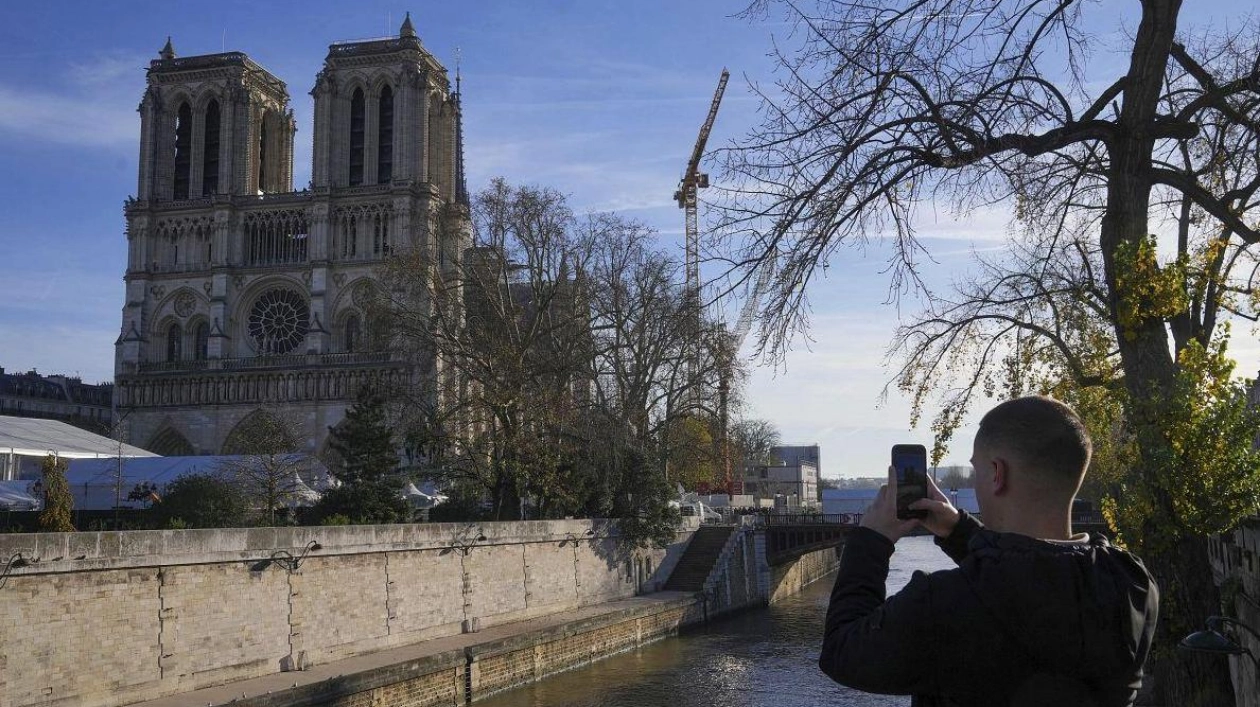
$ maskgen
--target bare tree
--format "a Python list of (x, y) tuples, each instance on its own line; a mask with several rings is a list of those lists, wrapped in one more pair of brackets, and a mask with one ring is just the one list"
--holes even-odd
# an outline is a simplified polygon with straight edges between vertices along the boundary
[[(471, 208), (472, 248), (458, 253), (418, 249), (397, 255), (389, 265), (394, 293), (388, 320), (405, 346), (432, 358), (442, 371), (432, 378), (436, 386), (413, 395), (413, 438), (433, 456), (429, 472), (481, 487), (493, 501), (495, 517), (518, 517), (526, 495), (543, 496), (567, 429), (589, 398), (590, 335), (582, 275), (590, 252), (592, 235), (570, 211), (561, 195), (551, 190), (512, 186), (499, 179), (475, 197)], [(447, 258), (458, 260), (454, 268), (441, 268)], [(443, 226), (458, 227), (458, 220)]]
[(742, 461), (755, 464), (771, 464), (771, 449), (781, 443), (781, 434), (777, 427), (769, 420), (750, 418), (740, 420), (733, 425), (731, 435), (734, 446), (738, 451)]
[[(717, 453), (712, 448), (723, 401), (722, 364), (726, 362), (737, 380), (740, 369), (722, 347), (726, 341), (721, 328), (711, 321), (701, 320), (701, 331), (697, 331), (695, 313), (682, 286), (682, 265), (674, 258), (652, 247), (650, 240), (654, 234), (640, 224), (628, 223), (611, 216), (598, 217), (606, 221), (589, 266), (590, 298), (594, 339), (593, 373), (596, 413), (607, 417), (610, 424), (625, 429), (645, 454), (667, 474), (670, 462), (685, 459), (693, 468), (709, 470), (692, 476), (714, 481), (712, 469)], [(739, 391), (727, 394), (737, 400)]]
[[(960, 384), (966, 400), (975, 390), (1019, 389), (1024, 381), (992, 377), (994, 370), (1029, 371), (1046, 362), (1080, 386), (1109, 386), (1118, 393), (1136, 456), (1133, 496), (1150, 510), (1133, 537), (1166, 590), (1155, 669), (1169, 703), (1230, 704), (1229, 681), (1221, 662), (1173, 654), (1170, 645), (1220, 605), (1207, 562), (1206, 535), (1239, 511), (1198, 493), (1188, 478), (1222, 470), (1201, 452), (1256, 468), (1238, 442), (1246, 425), (1236, 390), (1220, 382), (1228, 376), (1216, 323), (1231, 308), (1252, 317), (1254, 258), (1247, 251), (1260, 237), (1254, 225), (1260, 179), (1260, 62), (1254, 23), (1241, 22), (1227, 34), (1178, 37), (1179, 0), (1145, 0), (1130, 38), (1127, 68), (1103, 80), (1086, 72), (1091, 44), (1087, 4), (1070, 0), (908, 0), (901, 2), (822, 1), (799, 4), (760, 0), (750, 13), (784, 11), (794, 23), (799, 50), (777, 54), (782, 74), (777, 93), (763, 91), (765, 121), (748, 141), (724, 154), (728, 175), (739, 181), (726, 204), (725, 231), (743, 234), (743, 247), (731, 259), (745, 272), (778, 261), (772, 289), (760, 317), (762, 347), (778, 349), (803, 325), (809, 278), (840, 247), (888, 236), (897, 246), (890, 268), (894, 293), (920, 286), (919, 269), (928, 256), (914, 230), (924, 208), (946, 203), (960, 214), (995, 204), (1012, 208), (1023, 244), (1013, 266), (996, 265), (900, 335), (897, 345), (909, 356), (902, 383), (912, 388), (945, 378), (951, 363), (971, 357)], [(938, 440), (947, 440), (966, 405), (947, 405), (937, 421)], [(1165, 231), (1177, 258), (1161, 263), (1153, 232)], [(1229, 436), (1186, 438), (1195, 432), (1215, 430)]]
[(276, 511), (296, 504), (299, 474), (309, 469), (309, 459), (297, 453), (299, 446), (298, 428), (283, 412), (275, 410), (260, 410), (254, 413), (234, 433), (227, 450), (232, 455), (219, 462), (219, 472), (239, 489), (270, 526), (275, 526)]

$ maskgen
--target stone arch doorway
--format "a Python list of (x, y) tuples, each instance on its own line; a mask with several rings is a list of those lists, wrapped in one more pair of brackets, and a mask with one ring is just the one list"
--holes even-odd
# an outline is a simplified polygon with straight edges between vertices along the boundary
[(226, 438), (221, 451), (224, 455), (277, 454), (293, 452), (297, 451), (300, 441), (295, 428), (281, 417), (266, 410), (258, 409), (247, 415), (235, 425)]
[(195, 456), (195, 450), (187, 438), (170, 424), (166, 424), (151, 438), (144, 448), (149, 451), (162, 456)]

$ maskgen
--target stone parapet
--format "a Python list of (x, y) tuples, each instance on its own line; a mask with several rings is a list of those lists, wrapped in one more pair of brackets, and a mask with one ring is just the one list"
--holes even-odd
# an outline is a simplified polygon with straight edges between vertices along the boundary
[[(496, 523), (30, 534), (0, 535), (0, 707), (39, 705), (112, 707), (223, 683), (280, 673), (590, 606), (633, 596), (646, 579), (634, 576), (638, 554), (619, 543), (614, 524), (606, 521), (573, 520)], [(671, 549), (647, 552), (655, 567), (668, 567), (695, 525), (684, 526)]]

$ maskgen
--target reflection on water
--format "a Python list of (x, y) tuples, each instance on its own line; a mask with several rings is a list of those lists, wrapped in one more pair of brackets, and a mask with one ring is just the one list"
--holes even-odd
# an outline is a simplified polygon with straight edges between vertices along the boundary
[[(816, 668), (823, 621), (833, 578), (829, 576), (807, 588), (803, 593), (763, 610), (749, 611), (704, 627), (479, 702), (482, 707), (799, 707), (829, 704), (868, 707), (909, 704), (909, 698), (868, 695), (834, 684)], [(905, 585), (914, 569), (934, 570), (952, 566), (949, 560), (925, 537), (902, 539), (894, 555), (888, 583), (890, 593)]]

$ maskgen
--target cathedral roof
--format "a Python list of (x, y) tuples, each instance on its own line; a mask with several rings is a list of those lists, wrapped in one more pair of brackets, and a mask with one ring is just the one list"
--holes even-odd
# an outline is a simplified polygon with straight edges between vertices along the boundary
[(179, 75), (185, 72), (196, 72), (229, 69), (244, 69), (244, 73), (252, 77), (261, 85), (266, 86), (276, 93), (287, 96), (287, 87), (283, 81), (254, 61), (246, 53), (237, 51), (182, 57), (176, 56), (168, 38), (168, 42), (160, 54), (161, 58), (150, 61), (149, 74), (150, 78), (182, 80)]

